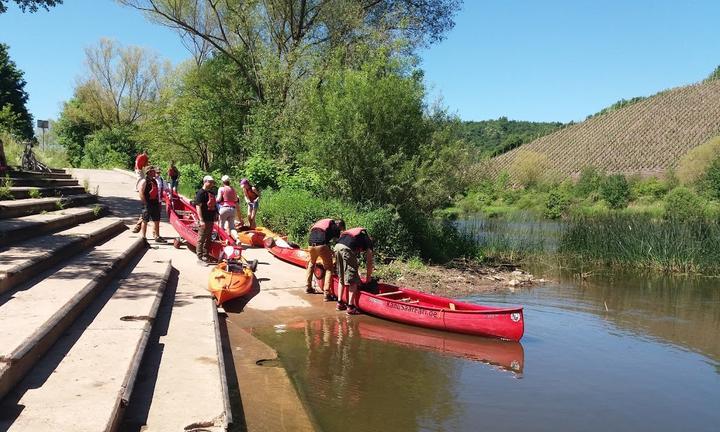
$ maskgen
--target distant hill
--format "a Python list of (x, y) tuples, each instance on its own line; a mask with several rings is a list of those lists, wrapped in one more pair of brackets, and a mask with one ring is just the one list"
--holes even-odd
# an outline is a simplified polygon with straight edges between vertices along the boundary
[(536, 122), (509, 120), (504, 116), (496, 120), (472, 121), (466, 121), (462, 123), (462, 132), (465, 139), (481, 150), (482, 154), (490, 157), (498, 155), (545, 135), (553, 132), (565, 126), (562, 122)]
[(546, 156), (550, 167), (562, 175), (576, 175), (583, 167), (592, 166), (612, 173), (639, 174), (649, 175), (663, 172), (674, 166), (685, 153), (720, 133), (720, 79), (713, 79), (713, 75), (719, 75), (717, 71), (702, 83), (667, 90), (646, 98), (636, 98), (618, 103), (578, 124), (571, 125), (500, 155), (491, 160), (491, 166), (498, 171), (510, 168), (517, 155), (527, 151)]

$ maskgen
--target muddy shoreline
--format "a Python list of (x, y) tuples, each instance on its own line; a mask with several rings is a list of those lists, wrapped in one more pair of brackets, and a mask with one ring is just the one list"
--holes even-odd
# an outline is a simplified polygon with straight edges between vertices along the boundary
[(477, 294), (505, 291), (511, 291), (520, 287), (529, 287), (544, 284), (547, 280), (523, 270), (515, 264), (484, 264), (468, 260), (455, 260), (445, 265), (418, 265), (411, 262), (401, 262), (397, 261), (379, 267), (377, 274), (383, 282), (446, 297), (462, 297)]

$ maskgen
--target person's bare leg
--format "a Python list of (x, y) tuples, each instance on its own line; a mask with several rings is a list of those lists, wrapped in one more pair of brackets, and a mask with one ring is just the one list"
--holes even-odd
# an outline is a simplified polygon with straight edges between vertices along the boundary
[(141, 232), (142, 236), (145, 240), (146, 237), (147, 227), (147, 222), (143, 221), (141, 225)]
[(349, 293), (348, 296), (348, 306), (351, 306), (357, 308), (357, 293), (358, 287), (357, 283), (353, 283), (348, 286)]
[(153, 221), (154, 226), (153, 227), (154, 238), (156, 239), (160, 237), (159, 230), (159, 221)]

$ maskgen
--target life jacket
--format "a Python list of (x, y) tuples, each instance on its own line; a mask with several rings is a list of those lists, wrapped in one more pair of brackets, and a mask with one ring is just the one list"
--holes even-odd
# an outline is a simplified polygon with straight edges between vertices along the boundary
[(323, 219), (318, 221), (311, 227), (311, 231), (315, 230), (319, 230), (325, 232), (329, 229), (333, 222), (333, 219), (332, 219), (326, 218), (328, 219)]
[(230, 206), (234, 206), (238, 201), (238, 197), (236, 191), (232, 187), (228, 186), (222, 186), (220, 193), (220, 201), (222, 205)]
[(145, 155), (141, 153), (136, 158), (135, 165), (135, 169), (138, 170), (142, 170), (148, 163), (148, 156)]
[(366, 232), (365, 228), (361, 227), (356, 227), (358, 228), (353, 228), (349, 230), (347, 230), (341, 233), (341, 236), (345, 236), (345, 235), (349, 236), (353, 238), (356, 238), (364, 232)]
[(177, 178), (179, 174), (176, 168), (172, 166), (168, 169), (168, 176), (173, 180)]
[(144, 194), (146, 201), (159, 201), (159, 190), (157, 182), (155, 179), (146, 178), (146, 182), (145, 187)]
[(214, 194), (210, 192), (208, 192), (208, 196), (207, 205), (208, 211), (216, 211), (216, 206), (217, 206), (216, 202), (216, 198)]
[(250, 201), (255, 201), (258, 197), (257, 193), (252, 190), (252, 185), (251, 187), (247, 189), (243, 188), (245, 197)]

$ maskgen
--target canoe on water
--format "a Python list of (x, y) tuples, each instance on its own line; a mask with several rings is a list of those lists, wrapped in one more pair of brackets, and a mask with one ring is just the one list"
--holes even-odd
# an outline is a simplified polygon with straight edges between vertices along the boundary
[[(523, 307), (505, 307), (482, 306), (424, 293), (406, 288), (379, 282), (373, 291), (361, 290), (358, 300), (358, 306), (363, 312), (389, 320), (432, 329), (517, 341), (521, 339), (524, 333)], [(280, 241), (267, 241), (266, 245), (270, 253), (282, 260), (301, 267), (307, 267), (308, 253), (302, 249)], [(338, 278), (333, 278), (333, 290), (337, 294)]]
[(218, 305), (222, 305), (226, 301), (243, 296), (251, 291), (254, 280), (254, 272), (247, 266), (225, 262), (221, 262), (210, 273), (208, 285), (208, 289), (216, 299)]
[[(165, 194), (166, 207), (170, 222), (179, 235), (189, 244), (196, 248), (198, 239), (198, 223), (199, 219), (196, 209), (188, 200), (174, 193), (172, 194)], [(229, 235), (225, 231), (220, 229), (217, 224), (213, 224), (213, 231), (211, 237), (211, 241), (208, 249), (211, 256), (216, 259), (220, 259), (225, 245), (232, 245), (239, 253), (243, 248)]]

